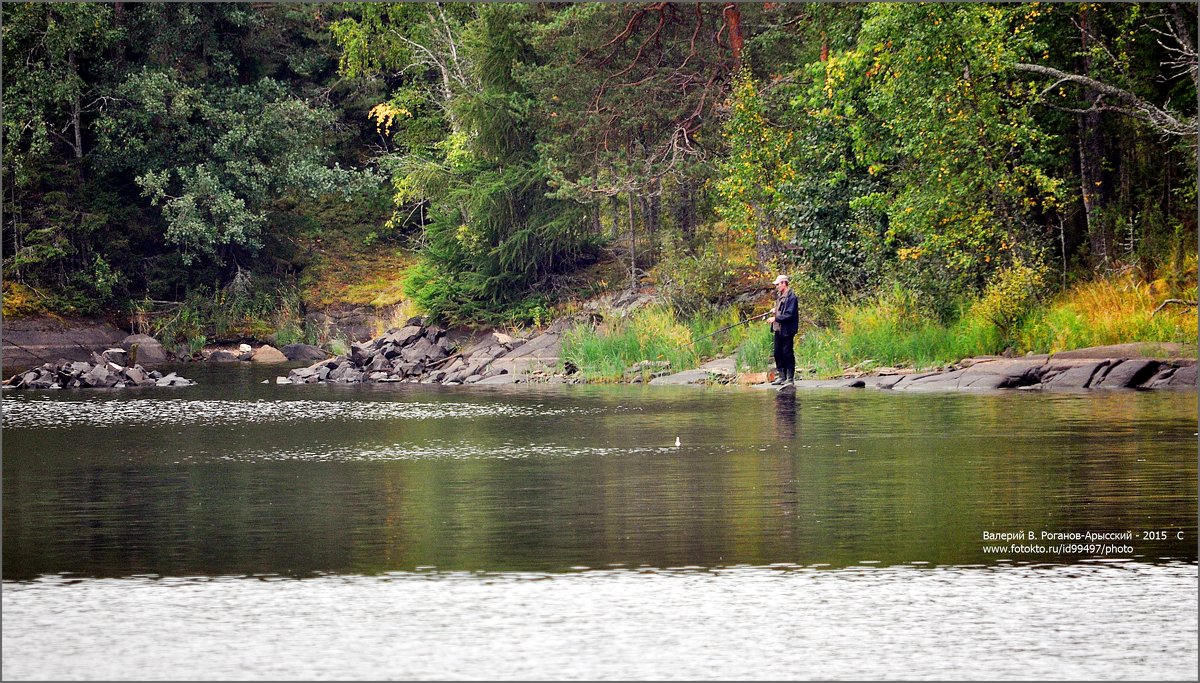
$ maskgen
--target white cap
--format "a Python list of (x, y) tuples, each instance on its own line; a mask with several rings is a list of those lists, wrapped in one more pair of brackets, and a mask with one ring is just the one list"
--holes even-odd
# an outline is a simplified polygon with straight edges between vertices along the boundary
[(782, 282), (789, 282), (789, 277), (786, 275), (778, 275), (772, 284), (776, 285)]

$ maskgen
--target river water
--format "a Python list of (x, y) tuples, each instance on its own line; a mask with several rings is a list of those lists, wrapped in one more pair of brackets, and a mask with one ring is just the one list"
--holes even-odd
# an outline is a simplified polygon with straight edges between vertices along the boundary
[(4, 679), (769, 678), (1197, 678), (1197, 397), (1190, 392), (920, 394), (835, 390), (786, 394), (737, 388), (561, 386), (482, 387), (262, 385), (283, 370), (259, 366), (189, 366), (180, 372), (202, 384), (180, 389), (5, 394), (3, 402), (3, 675)]

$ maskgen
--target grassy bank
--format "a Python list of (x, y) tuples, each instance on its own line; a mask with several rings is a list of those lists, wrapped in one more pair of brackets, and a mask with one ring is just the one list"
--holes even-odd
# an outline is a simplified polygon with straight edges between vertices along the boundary
[[(764, 354), (759, 333), (766, 323), (757, 322), (714, 333), (743, 319), (748, 314), (732, 306), (712, 313), (682, 318), (666, 306), (647, 306), (623, 317), (618, 314), (609, 315), (598, 327), (578, 326), (563, 335), (562, 361), (574, 365), (585, 379), (594, 382), (617, 382), (626, 379), (625, 371), (641, 361), (668, 362), (671, 372), (694, 368), (706, 359), (729, 355), (743, 349), (740, 359), (746, 369), (764, 370), (770, 355), (769, 337)], [(646, 367), (640, 373), (647, 379), (659, 367)]]
[(938, 323), (893, 300), (882, 300), (869, 305), (839, 307), (837, 327), (806, 330), (797, 345), (797, 365), (820, 377), (831, 377), (851, 367), (863, 370), (887, 366), (921, 369), (943, 366), (970, 356), (1037, 353), (1055, 353), (1072, 349), (1135, 342), (1175, 342), (1194, 346), (1197, 339), (1197, 318), (1195, 306), (1170, 306), (1153, 313), (1164, 297), (1160, 287), (1126, 277), (1089, 282), (1070, 288), (1047, 302), (1032, 307), (1003, 330), (977, 308), (965, 308), (957, 320), (949, 324)]
[[(1077, 285), (1047, 301), (1033, 304), (1019, 316), (997, 325), (986, 306), (964, 306), (956, 321), (943, 324), (922, 313), (902, 296), (888, 295), (868, 304), (836, 306), (836, 326), (803, 328), (796, 345), (797, 365), (811, 377), (836, 377), (849, 368), (868, 370), (885, 366), (924, 369), (948, 365), (972, 356), (1058, 352), (1078, 348), (1135, 342), (1159, 342), (1188, 344), (1194, 354), (1197, 337), (1197, 315), (1195, 306), (1171, 305), (1154, 312), (1168, 294), (1161, 282), (1145, 283), (1126, 276)], [(665, 307), (647, 307), (624, 317), (611, 316), (595, 330), (585, 325), (569, 331), (563, 338), (563, 360), (576, 366), (588, 381), (613, 382), (625, 380), (625, 370), (641, 361), (668, 361), (673, 372), (693, 368), (708, 359), (735, 354), (741, 370), (762, 371), (771, 365), (771, 334), (764, 323), (754, 323), (720, 333), (714, 338), (703, 337), (744, 317), (744, 312), (730, 307), (713, 314), (681, 318)], [(1195, 284), (1181, 294), (1195, 298)], [(641, 373), (646, 377), (657, 368), (648, 368)]]

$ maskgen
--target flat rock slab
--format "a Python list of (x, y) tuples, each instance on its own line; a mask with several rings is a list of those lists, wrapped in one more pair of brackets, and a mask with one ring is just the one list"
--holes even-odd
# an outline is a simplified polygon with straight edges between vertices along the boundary
[(1155, 375), (1161, 364), (1159, 360), (1138, 358), (1118, 360), (1115, 364), (1110, 366), (1102, 377), (1093, 381), (1093, 388), (1102, 389), (1122, 389), (1138, 387), (1149, 380)]
[(678, 385), (703, 384), (708, 382), (710, 375), (709, 371), (700, 369), (693, 369), (673, 374), (655, 378), (649, 381), (648, 385)]
[(1060, 371), (1055, 370), (1062, 365), (1057, 364), (1052, 360), (1042, 382), (1044, 388), (1058, 390), (1077, 390), (1089, 388), (1094, 380), (1103, 373), (1107, 367), (1113, 363), (1109, 360), (1093, 361), (1085, 361), (1081, 364), (1069, 366)]
[(474, 383), (478, 385), (507, 385), (530, 382), (531, 375), (507, 373), (486, 377)]
[(1197, 366), (1193, 364), (1177, 368), (1173, 367), (1162, 368), (1152, 379), (1145, 384), (1145, 388), (1156, 389), (1167, 389), (1195, 391), (1197, 386)]
[(101, 351), (118, 346), (127, 333), (104, 321), (89, 319), (74, 319), (62, 320), (44, 315), (20, 319), (5, 319), (3, 325), (3, 375), (61, 359), (76, 361), (87, 361), (93, 351)]
[(560, 335), (552, 333), (544, 333), (533, 338), (504, 355), (504, 358), (513, 359), (527, 357), (547, 358), (552, 357), (557, 359), (561, 352), (561, 342)]
[(732, 356), (725, 358), (719, 358), (703, 364), (698, 368), (715, 374), (719, 374), (728, 377), (734, 377), (736, 374), (736, 361)]

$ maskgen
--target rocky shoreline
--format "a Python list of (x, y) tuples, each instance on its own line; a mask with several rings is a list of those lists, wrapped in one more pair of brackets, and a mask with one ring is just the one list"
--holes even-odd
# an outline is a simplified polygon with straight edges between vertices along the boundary
[(564, 376), (556, 373), (561, 349), (560, 335), (565, 323), (557, 323), (546, 330), (522, 339), (496, 331), (474, 336), (454, 338), (441, 326), (424, 324), (420, 318), (412, 318), (403, 327), (390, 329), (377, 339), (352, 344), (348, 354), (320, 360), (309, 366), (292, 370), (287, 377), (278, 377), (275, 382), (283, 384), (398, 382), (451, 385), (474, 384), (512, 384), (532, 382), (563, 382)]
[[(350, 383), (414, 383), (447, 385), (494, 385), (536, 383), (586, 383), (570, 363), (560, 369), (561, 335), (573, 322), (563, 318), (523, 338), (498, 331), (475, 332), (447, 329), (412, 317), (403, 327), (393, 328), (377, 338), (353, 343), (348, 354), (332, 357), (320, 347), (294, 343), (279, 350), (267, 345), (213, 350), (205, 361), (273, 363), (316, 361), (274, 379), (277, 384)], [(795, 389), (861, 388), (898, 391), (983, 391), (1013, 389), (1030, 391), (1133, 390), (1196, 390), (1196, 359), (1178, 344), (1135, 343), (1013, 358), (999, 357), (967, 358), (951, 366), (921, 371), (909, 368), (850, 369), (837, 379), (797, 379)], [(74, 329), (62, 328), (53, 333), (71, 342), (54, 348), (65, 352), (57, 362), (46, 362), (10, 377), (4, 388), (67, 388), (187, 385), (188, 380), (142, 368), (170, 361), (160, 343), (145, 335), (125, 335), (112, 325), (90, 322)], [(738, 373), (733, 358), (721, 358), (679, 372), (664, 361), (641, 360), (626, 370), (622, 383), (656, 385), (742, 385), (752, 388), (779, 388), (768, 383), (768, 373)], [(15, 333), (5, 329), (6, 365), (13, 354), (9, 336), (20, 337), (21, 327)], [(105, 350), (100, 354), (84, 345), (88, 342)]]
[(93, 353), (90, 361), (76, 361), (62, 360), (58, 363), (46, 363), (41, 366), (13, 376), (3, 382), (3, 389), (49, 389), (92, 388), (161, 387), (180, 387), (191, 386), (196, 383), (173, 372), (164, 375), (158, 371), (151, 371), (138, 364), (127, 365), (126, 351), (115, 347), (101, 354)]

